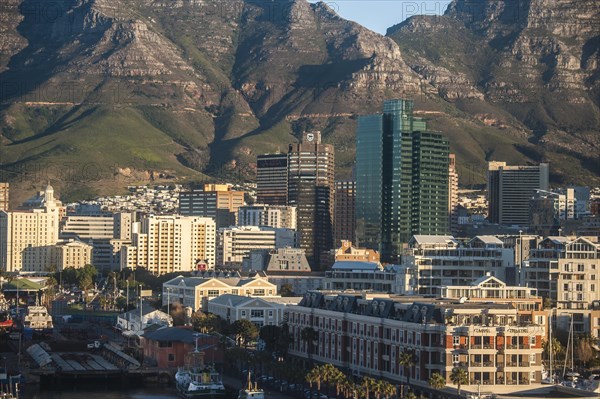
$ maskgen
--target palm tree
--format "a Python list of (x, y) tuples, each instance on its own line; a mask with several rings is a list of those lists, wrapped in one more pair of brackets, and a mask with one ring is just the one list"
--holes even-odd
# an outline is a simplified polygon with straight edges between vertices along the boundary
[(313, 349), (314, 343), (318, 338), (318, 333), (314, 328), (310, 327), (306, 327), (301, 330), (301, 332), (300, 337), (302, 341), (306, 341), (307, 346), (308, 357), (310, 360)]
[(381, 380), (379, 386), (379, 394), (385, 398), (389, 399), (393, 397), (395, 395), (396, 391), (396, 387), (392, 384), (387, 381), (383, 380)]
[(372, 392), (376, 391), (377, 384), (376, 380), (370, 377), (364, 376), (361, 382), (361, 386), (363, 389), (365, 393), (365, 397), (366, 399), (370, 399), (370, 392)]
[(467, 384), (468, 382), (468, 375), (466, 370), (462, 368), (456, 367), (452, 370), (452, 371), (450, 375), (450, 379), (456, 386), (457, 384), (457, 391), (459, 397), (460, 395), (461, 385), (463, 384)]
[(443, 389), (446, 385), (446, 381), (444, 377), (439, 373), (435, 372), (430, 377), (428, 381), (429, 385), (433, 388), (437, 390), (439, 390)]
[(399, 365), (403, 367), (403, 371), (406, 376), (407, 380), (406, 386), (410, 386), (410, 369), (415, 365), (416, 361), (414, 354), (415, 353), (409, 352), (402, 352), (399, 357)]
[(305, 378), (307, 382), (308, 382), (311, 389), (312, 389), (312, 387), (313, 383), (317, 385), (317, 389), (320, 394), (320, 392), (323, 373), (323, 370), (321, 366), (316, 366), (308, 372)]

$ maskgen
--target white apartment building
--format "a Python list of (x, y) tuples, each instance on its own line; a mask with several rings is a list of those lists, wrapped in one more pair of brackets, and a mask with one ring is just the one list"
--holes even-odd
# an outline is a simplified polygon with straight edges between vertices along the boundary
[(206, 278), (198, 277), (187, 277), (180, 276), (163, 283), (162, 298), (163, 307), (170, 303), (179, 303), (186, 307), (191, 307), (194, 311), (207, 309), (209, 300), (225, 294), (230, 294), (248, 297), (267, 297), (278, 296), (277, 285), (271, 283), (266, 279), (259, 277), (250, 278), (230, 277), (210, 277)]
[(279, 248), (294, 247), (296, 243), (296, 235), (295, 231), (287, 229), (277, 229), (268, 227), (248, 226), (232, 227), (219, 229), (218, 236), (217, 263), (220, 265), (241, 265), (245, 258), (247, 258), (252, 250), (271, 250)]
[(498, 278), (503, 281), (511, 281), (510, 277), (514, 280), (514, 253), (512, 248), (506, 248), (503, 242), (495, 236), (478, 236), (472, 239), (465, 245), (460, 244), (453, 236), (416, 235), (409, 241), (408, 248), (402, 258), (402, 265), (410, 272), (411, 277), (408, 283), (411, 288), (411, 293), (418, 294), (439, 295), (441, 286), (458, 285), (468, 285), (480, 278), (489, 274)]
[(538, 248), (531, 251), (529, 262), (524, 269), (525, 281), (526, 285), (537, 289), (540, 295), (550, 299), (556, 308), (555, 313), (557, 327), (568, 331), (572, 321), (574, 331), (578, 333), (590, 333), (590, 320), (591, 314), (594, 309), (594, 302), (600, 301), (600, 245), (596, 238), (582, 237), (548, 237), (539, 243)]
[[(412, 384), (428, 386), (427, 380), (435, 373), (440, 373), (450, 384), (450, 374), (455, 367), (462, 367), (467, 371), (469, 384), (486, 386), (509, 385), (527, 385), (541, 382), (544, 367), (542, 362), (543, 340), (546, 336), (545, 327), (530, 318), (523, 319), (517, 309), (510, 303), (490, 300), (485, 303), (477, 302), (402, 296), (381, 298), (375, 296), (368, 298), (363, 294), (325, 294), (321, 292), (309, 292), (298, 305), (286, 307), (288, 327), (293, 340), (289, 348), (289, 354), (308, 358), (318, 362), (329, 363), (347, 370), (355, 376), (369, 375), (373, 377), (385, 378), (397, 383), (406, 383), (409, 376)], [(408, 352), (413, 353), (415, 361), (408, 374), (399, 363), (400, 354)], [(309, 342), (301, 338), (306, 327), (316, 331), (316, 342)]]
[(157, 275), (174, 272), (183, 272), (196, 270), (199, 263), (205, 264), (210, 268), (214, 268), (215, 262), (216, 226), (214, 220), (210, 218), (174, 215), (166, 216), (157, 216), (151, 215), (132, 225), (132, 245), (122, 245), (121, 254), (121, 268), (131, 268), (142, 267)]
[(62, 271), (67, 268), (81, 268), (88, 264), (92, 264), (92, 246), (83, 242), (75, 240), (70, 240), (65, 242), (61, 242), (55, 245), (53, 259), (54, 257), (53, 264), (56, 267), (57, 271)]
[(297, 305), (303, 297), (251, 297), (229, 294), (224, 294), (208, 301), (207, 307), (207, 311), (216, 315), (229, 323), (233, 323), (239, 320), (245, 319), (251, 321), (259, 327), (266, 325), (281, 325), (284, 321), (284, 311), (287, 305)]
[(40, 201), (41, 208), (22, 211), (0, 211), (0, 270), (7, 272), (30, 271), (44, 271), (52, 266), (52, 254), (53, 246), (59, 241), (59, 226), (62, 203), (54, 199), (54, 190), (49, 184), (45, 190)]
[(237, 224), (243, 226), (267, 226), (275, 228), (283, 228), (296, 230), (297, 226), (297, 216), (296, 207), (292, 206), (255, 204), (256, 205), (251, 205), (241, 206), (238, 210), (238, 220)]

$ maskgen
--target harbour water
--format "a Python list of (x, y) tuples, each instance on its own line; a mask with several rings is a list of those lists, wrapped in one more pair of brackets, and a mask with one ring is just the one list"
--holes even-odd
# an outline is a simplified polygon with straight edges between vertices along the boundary
[(179, 398), (174, 388), (152, 388), (124, 390), (109, 390), (107, 386), (106, 390), (99, 389), (89, 390), (63, 390), (62, 392), (54, 391), (25, 392), (19, 398), (26, 399), (172, 399)]

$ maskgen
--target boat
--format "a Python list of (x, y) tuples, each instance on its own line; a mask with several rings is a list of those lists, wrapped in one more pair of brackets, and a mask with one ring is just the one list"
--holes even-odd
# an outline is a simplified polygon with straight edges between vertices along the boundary
[(258, 389), (257, 383), (252, 384), (250, 374), (248, 371), (247, 385), (245, 389), (240, 390), (238, 395), (238, 399), (264, 399), (265, 397), (264, 391), (262, 389)]
[(5, 299), (4, 295), (0, 293), (0, 332), (9, 332), (14, 326), (14, 321), (10, 313), (8, 303)]
[(222, 382), (220, 374), (215, 370), (213, 366), (204, 364), (204, 352), (199, 351), (198, 346), (198, 342), (196, 339), (196, 346), (195, 350), (186, 356), (186, 363), (184, 367), (179, 368), (175, 376), (176, 388), (182, 398), (190, 399), (194, 398), (213, 399), (224, 399), (227, 397), (225, 387)]
[(52, 316), (48, 312), (46, 307), (42, 306), (28, 306), (26, 314), (23, 321), (23, 325), (24, 329), (28, 329), (39, 332), (42, 331), (50, 331), (53, 329), (53, 325)]

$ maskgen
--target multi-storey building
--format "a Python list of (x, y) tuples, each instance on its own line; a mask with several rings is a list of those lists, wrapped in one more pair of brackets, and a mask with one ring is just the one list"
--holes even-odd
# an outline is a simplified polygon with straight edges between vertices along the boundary
[(270, 205), (287, 205), (288, 201), (287, 195), (288, 185), (288, 154), (266, 154), (257, 156), (257, 171), (256, 186), (257, 202)]
[[(425, 385), (433, 373), (440, 373), (450, 384), (450, 374), (456, 366), (466, 370), (470, 384), (495, 385), (527, 385), (541, 382), (544, 367), (542, 363), (542, 342), (546, 334), (544, 326), (528, 319), (523, 320), (512, 303), (491, 301), (487, 303), (416, 297), (367, 298), (367, 295), (327, 294), (320, 292), (308, 292), (299, 305), (286, 307), (288, 327), (293, 339), (289, 349), (289, 354), (310, 358), (314, 361), (329, 363), (349, 371), (355, 375), (368, 375), (382, 377), (399, 383), (406, 382), (409, 373), (411, 383)], [(415, 364), (408, 371), (399, 365), (400, 354), (407, 352), (414, 354)], [(317, 338), (313, 343), (303, 340), (303, 329), (314, 329)]]
[(207, 309), (207, 305), (209, 300), (225, 294), (230, 294), (248, 297), (269, 297), (276, 296), (278, 293), (276, 285), (261, 277), (249, 278), (243, 279), (239, 277), (187, 277), (180, 276), (163, 283), (162, 298), (163, 307), (170, 303), (179, 303), (186, 307), (191, 307), (194, 311)]
[(355, 181), (335, 181), (334, 204), (334, 223), (333, 227), (334, 235), (334, 246), (339, 246), (344, 241), (356, 242), (356, 224), (355, 211), (356, 185)]
[(0, 211), (8, 211), (9, 209), (9, 196), (10, 190), (9, 192), (10, 187), (9, 183), (5, 182), (0, 182)]
[(256, 204), (241, 206), (238, 210), (238, 220), (237, 224), (241, 226), (266, 226), (276, 228), (297, 229), (297, 215), (296, 208), (292, 206), (276, 205), (268, 205)]
[(248, 257), (252, 250), (272, 250), (277, 248), (294, 247), (296, 243), (296, 234), (294, 230), (269, 228), (254, 226), (240, 226), (228, 228), (219, 229), (217, 243), (217, 264), (221, 265), (236, 266), (241, 266), (244, 258)]
[(399, 294), (403, 292), (399, 284), (398, 266), (389, 266), (383, 267), (377, 263), (362, 261), (339, 261), (334, 264), (330, 270), (325, 272), (325, 277), (323, 280), (323, 289), (328, 290), (341, 290), (372, 291)]
[(298, 297), (251, 297), (239, 295), (228, 294), (224, 294), (208, 301), (207, 307), (207, 311), (218, 316), (229, 323), (233, 323), (239, 320), (247, 319), (259, 327), (267, 325), (273, 325), (278, 326), (284, 322), (284, 311), (287, 305), (297, 305), (302, 298)]
[(403, 247), (414, 234), (448, 234), (449, 154), (449, 141), (440, 134), (427, 131), (426, 122), (422, 119), (413, 117), (413, 100), (386, 100), (382, 115), (363, 116), (359, 118), (356, 134), (356, 217), (358, 241), (361, 246), (380, 250), (383, 259), (387, 261), (398, 261)]
[(55, 266), (57, 271), (62, 271), (67, 268), (81, 268), (89, 264), (92, 264), (92, 246), (83, 242), (75, 240), (70, 240), (65, 242), (60, 242), (56, 244), (53, 250), (53, 266)]
[(243, 266), (243, 270), (248, 271), (282, 272), (297, 273), (305, 273), (311, 271), (304, 250), (300, 248), (294, 248), (287, 247), (283, 248), (278, 248), (274, 250), (251, 250), (248, 257), (244, 259)]
[(380, 259), (379, 253), (373, 249), (353, 247), (352, 242), (345, 240), (341, 242), (341, 246), (335, 251), (335, 261), (351, 261), (368, 262), (372, 262), (379, 263)]
[(226, 185), (212, 184), (205, 184), (201, 190), (194, 189), (189, 191), (181, 191), (179, 197), (179, 201), (180, 213), (185, 216), (192, 216), (213, 218), (216, 222), (217, 228), (226, 227), (236, 225), (236, 218), (239, 207), (244, 206), (244, 196), (245, 192), (232, 190), (230, 186)]
[(324, 268), (329, 265), (322, 264), (321, 259), (327, 260), (326, 254), (332, 249), (333, 234), (334, 178), (334, 149), (332, 145), (321, 143), (321, 132), (305, 132), (300, 143), (289, 145), (288, 158), (288, 204), (297, 207), (297, 223), (300, 247), (306, 251), (307, 258), (313, 269)]
[(488, 163), (488, 184), (487, 188), (489, 209), (488, 218), (490, 222), (508, 225), (528, 226), (530, 213), (530, 200), (536, 190), (548, 190), (549, 184), (549, 167), (548, 163), (542, 163), (537, 166), (509, 166), (504, 162), (493, 161)]
[(54, 199), (54, 190), (49, 184), (42, 195), (39, 204), (41, 208), (22, 211), (0, 211), (0, 270), (7, 272), (32, 271), (47, 271), (52, 265), (52, 249), (59, 239), (59, 230), (61, 203)]
[(455, 234), (458, 228), (458, 208), (459, 204), (458, 197), (459, 180), (456, 165), (456, 154), (449, 154), (449, 170), (448, 175), (449, 179), (448, 188), (448, 201), (449, 223), (449, 231), (453, 234)]
[(557, 327), (568, 332), (572, 321), (574, 331), (580, 333), (590, 333), (590, 320), (595, 301), (600, 301), (600, 244), (595, 240), (583, 237), (574, 238), (562, 237), (548, 237), (540, 242), (537, 248), (533, 250), (524, 272), (526, 285), (536, 288), (541, 295), (550, 300), (556, 309), (555, 314)]
[(489, 274), (503, 281), (514, 282), (514, 257), (512, 248), (506, 248), (501, 240), (493, 236), (478, 236), (470, 240), (466, 245), (461, 245), (453, 236), (430, 236), (416, 235), (409, 242), (408, 249), (403, 257), (402, 265), (407, 268), (411, 276), (410, 286), (412, 293), (438, 295), (441, 286), (456, 285), (462, 286), (467, 285)]
[(121, 264), (123, 268), (131, 268), (142, 267), (156, 275), (175, 272), (183, 272), (195, 270), (202, 264), (214, 269), (216, 258), (216, 230), (214, 220), (210, 218), (190, 217), (176, 215), (170, 216), (157, 216), (151, 215), (134, 224), (132, 228), (132, 245), (122, 245), (121, 254)]

